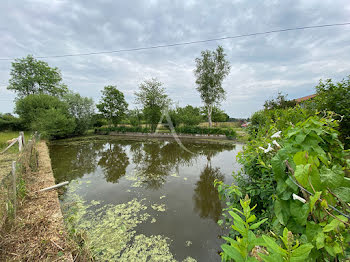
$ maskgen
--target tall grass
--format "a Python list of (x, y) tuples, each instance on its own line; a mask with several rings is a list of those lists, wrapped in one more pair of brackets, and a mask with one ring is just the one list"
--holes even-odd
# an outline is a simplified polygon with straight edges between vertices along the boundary
[[(15, 131), (2, 131), (4, 132), (0, 132), (0, 151), (4, 150), (7, 146), (8, 146), (7, 141), (17, 137), (19, 136), (19, 132)], [(10, 152), (13, 153), (18, 152), (18, 145), (14, 145), (6, 152)], [(24, 132), (25, 140), (27, 141), (29, 138), (31, 134), (30, 132)]]

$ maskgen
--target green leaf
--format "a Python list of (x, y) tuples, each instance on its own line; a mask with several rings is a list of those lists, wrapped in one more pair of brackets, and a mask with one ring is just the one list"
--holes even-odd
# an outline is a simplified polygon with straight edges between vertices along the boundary
[(269, 219), (267, 218), (264, 219), (258, 222), (253, 224), (253, 225), (250, 226), (250, 230), (251, 228), (252, 230), (257, 228), (263, 223), (267, 220)]
[(301, 151), (299, 152), (298, 152), (294, 155), (293, 160), (296, 165), (305, 165), (309, 162), (308, 161), (306, 157), (308, 155), (307, 151)]
[(288, 203), (287, 201), (280, 200), (276, 200), (274, 204), (274, 211), (276, 216), (278, 220), (282, 225), (286, 225), (288, 221), (290, 215)]
[(239, 262), (244, 262), (244, 259), (238, 250), (237, 250), (233, 247), (226, 244), (222, 244), (221, 247), (225, 254), (234, 260), (234, 261)]
[(336, 219), (333, 219), (332, 221), (323, 228), (323, 232), (328, 232), (332, 231), (338, 227), (338, 226), (342, 224), (343, 225), (344, 225), (343, 223)]
[(329, 169), (324, 166), (323, 166), (320, 171), (320, 176), (321, 182), (325, 188), (329, 187), (330, 189), (334, 189), (338, 187), (342, 186), (342, 185), (344, 178), (344, 173), (335, 172), (333, 172), (338, 170), (334, 169)]
[(304, 261), (308, 258), (309, 254), (313, 248), (314, 247), (313, 245), (308, 243), (309, 244), (304, 244), (300, 246), (296, 249), (292, 251), (292, 254), (291, 261), (296, 262), (300, 261)]
[(310, 210), (312, 213), (315, 204), (318, 200), (320, 197), (322, 192), (316, 192), (314, 196), (310, 196)]
[(284, 260), (282, 256), (276, 253), (269, 255), (259, 254), (259, 256), (264, 260), (262, 261), (269, 262), (283, 262)]
[(254, 215), (252, 215), (248, 218), (247, 223), (250, 223), (256, 220), (256, 216)]
[(333, 190), (333, 193), (338, 197), (345, 202), (350, 202), (350, 187), (338, 187)]
[(309, 205), (301, 203), (302, 202), (296, 201), (292, 201), (290, 204), (290, 212), (292, 216), (299, 225), (306, 225), (307, 219), (309, 212)]
[(300, 184), (304, 187), (306, 187), (308, 184), (308, 176), (309, 170), (311, 166), (312, 165), (309, 164), (305, 165), (297, 165), (296, 168), (294, 175), (296, 179), (299, 183)]
[(270, 248), (272, 251), (281, 255), (285, 255), (287, 252), (287, 251), (281, 248), (275, 241), (275, 240), (265, 235), (262, 236), (262, 237), (264, 240), (268, 248)]
[(317, 249), (320, 249), (324, 247), (324, 244), (325, 236), (323, 232), (319, 232), (317, 235), (316, 240), (316, 245)]

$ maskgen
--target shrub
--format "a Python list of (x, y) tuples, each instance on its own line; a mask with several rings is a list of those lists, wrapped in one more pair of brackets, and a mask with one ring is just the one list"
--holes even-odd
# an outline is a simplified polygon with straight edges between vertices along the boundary
[[(281, 235), (283, 230), (283, 236), (276, 239), (266, 235), (262, 235), (263, 242), (258, 244), (266, 247), (269, 255), (259, 254), (258, 256), (265, 261), (318, 261), (325, 258), (329, 261), (340, 261), (350, 255), (350, 248), (348, 244), (350, 239), (348, 207), (350, 202), (350, 179), (344, 174), (350, 167), (349, 155), (338, 138), (338, 121), (334, 120), (334, 114), (330, 114), (321, 118), (315, 115), (294, 125), (290, 125), (271, 137), (273, 125), (264, 140), (260, 138), (259, 142), (255, 144), (250, 143), (249, 151), (245, 150), (240, 157), (247, 165), (243, 168), (249, 172), (247, 185), (251, 186), (259, 182), (262, 186), (264, 181), (269, 183), (271, 195), (265, 199), (265, 190), (258, 191), (251, 200), (252, 204), (258, 207), (253, 211), (258, 218), (268, 215), (271, 221), (265, 225), (265, 231), (274, 230), (273, 236)], [(241, 245), (236, 245), (236, 242), (229, 238), (224, 238), (228, 243), (223, 248), (223, 259), (234, 258), (239, 250), (249, 252), (255, 244), (253, 235), (247, 231), (243, 236), (241, 228), (237, 226), (239, 219), (234, 217), (233, 221), (235, 233), (233, 235), (241, 234), (243, 238), (238, 241)], [(243, 184), (240, 190), (255, 193)], [(225, 195), (222, 189), (229, 190), (230, 186), (221, 185), (221, 195)], [(271, 211), (267, 213), (261, 212), (264, 208)], [(255, 179), (253, 184), (249, 181), (252, 177)], [(248, 217), (245, 223), (251, 222)], [(257, 261), (252, 257), (249, 261)], [(296, 238), (300, 240), (294, 244)], [(266, 150), (265, 146), (270, 143)], [(247, 205), (243, 208), (249, 209)], [(267, 205), (264, 200), (268, 200)], [(242, 246), (242, 242), (247, 244)]]
[(22, 120), (10, 114), (1, 114), (0, 112), (0, 131), (9, 130), (14, 131), (23, 130), (25, 129), (24, 124)]
[(70, 135), (74, 132), (75, 128), (75, 120), (69, 113), (67, 104), (56, 97), (44, 94), (38, 94), (36, 95), (29, 95), (24, 98), (17, 100), (16, 105), (15, 111), (20, 117), (23, 121), (28, 129), (35, 131), (39, 131), (42, 135), (51, 138), (60, 138), (65, 137)]

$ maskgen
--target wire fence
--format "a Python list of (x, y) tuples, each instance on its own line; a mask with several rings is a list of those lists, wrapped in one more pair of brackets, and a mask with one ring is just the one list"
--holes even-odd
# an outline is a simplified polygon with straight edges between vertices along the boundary
[[(17, 158), (12, 161), (10, 170), (7, 175), (4, 176), (0, 182), (0, 228), (2, 228), (6, 222), (10, 219), (15, 219), (18, 206), (17, 203), (17, 199), (23, 199), (26, 194), (26, 183), (24, 177), (25, 175), (36, 171), (38, 167), (38, 154), (36, 148), (36, 143), (40, 138), (36, 131), (32, 136), (30, 140), (28, 140), (26, 144), (24, 137), (23, 132), (20, 132), (20, 136), (16, 139), (19, 145), (19, 151), (17, 155)], [(6, 155), (6, 152), (1, 153)]]

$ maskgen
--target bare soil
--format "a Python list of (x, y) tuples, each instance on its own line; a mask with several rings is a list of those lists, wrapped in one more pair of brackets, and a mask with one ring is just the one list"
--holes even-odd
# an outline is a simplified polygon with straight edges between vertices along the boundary
[(37, 172), (31, 172), (24, 175), (27, 191), (27, 195), (20, 204), (17, 213), (17, 217), (10, 229), (2, 229), (0, 241), (0, 261), (73, 261), (64, 225), (57, 192), (55, 190), (39, 193), (38, 190), (55, 184), (51, 166), (51, 162), (46, 142), (42, 141), (38, 143), (37, 148), (39, 155), (39, 168)]

